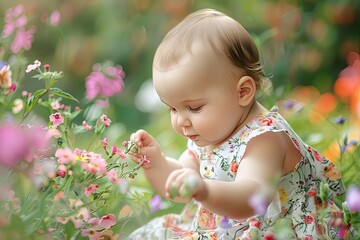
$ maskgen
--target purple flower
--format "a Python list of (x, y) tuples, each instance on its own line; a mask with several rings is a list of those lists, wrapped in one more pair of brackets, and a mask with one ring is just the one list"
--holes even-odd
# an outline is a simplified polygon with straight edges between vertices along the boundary
[(122, 92), (124, 84), (123, 79), (126, 76), (121, 66), (102, 66), (97, 64), (93, 66), (93, 70), (90, 74), (86, 79), (86, 97), (91, 100), (99, 96), (102, 97), (110, 97), (114, 95)]
[(224, 216), (221, 221), (220, 226), (224, 229), (228, 229), (232, 228), (232, 225), (229, 220), (227, 216)]
[(360, 212), (360, 200), (359, 202), (360, 196), (360, 189), (357, 187), (353, 185), (349, 187), (346, 194), (345, 200), (347, 203), (348, 209), (352, 212)]
[(338, 124), (341, 125), (343, 125), (347, 120), (348, 119), (342, 116), (340, 116), (335, 118), (334, 117), (333, 121)]
[(248, 200), (249, 205), (252, 207), (256, 214), (260, 215), (264, 215), (266, 213), (268, 205), (267, 194), (264, 194), (266, 193), (262, 191), (258, 191), (254, 193)]
[(160, 210), (162, 207), (162, 200), (160, 195), (155, 195), (150, 201), (150, 212), (153, 213)]

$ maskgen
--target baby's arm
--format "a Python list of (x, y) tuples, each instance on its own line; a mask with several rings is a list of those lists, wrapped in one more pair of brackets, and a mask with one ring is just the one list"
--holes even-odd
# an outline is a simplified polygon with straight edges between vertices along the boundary
[[(196, 162), (190, 154), (186, 151), (182, 154), (178, 160), (165, 156), (156, 140), (148, 133), (143, 130), (139, 130), (131, 135), (130, 140), (134, 142), (139, 148), (139, 152), (131, 157), (136, 162), (140, 162), (142, 156), (146, 156), (150, 162), (143, 166), (143, 170), (144, 174), (150, 183), (158, 193), (164, 196), (169, 197), (167, 189), (165, 188), (165, 184), (169, 174), (175, 170), (185, 168), (198, 168)], [(176, 199), (179, 201), (183, 201), (185, 199)]]
[[(289, 146), (285, 138), (288, 138), (285, 133), (274, 133), (270, 132), (258, 136), (254, 138), (248, 143), (246, 151), (240, 164), (238, 169), (236, 178), (234, 182), (226, 182), (222, 181), (197, 178), (197, 184), (193, 189), (191, 194), (193, 198), (201, 202), (204, 207), (213, 212), (220, 215), (235, 219), (240, 219), (249, 217), (255, 214), (254, 209), (249, 205), (248, 200), (255, 192), (265, 187), (268, 191), (269, 202), (272, 200), (276, 192), (273, 181), (281, 173), (286, 150)], [(181, 169), (173, 172), (167, 180), (167, 184), (175, 180), (178, 182), (186, 182), (191, 176), (195, 174), (192, 170), (186, 169)]]
[(252, 139), (248, 144), (244, 155), (238, 169), (236, 178), (234, 182), (229, 182), (213, 181), (209, 180), (205, 181), (207, 190), (203, 192), (204, 194), (198, 196), (197, 200), (201, 201), (204, 207), (220, 215), (225, 215), (230, 218), (239, 219), (249, 217), (255, 214), (254, 210), (249, 204), (249, 198), (257, 191), (266, 188), (273, 191), (268, 192), (269, 202), (272, 200), (276, 192), (276, 188), (274, 188), (274, 178), (282, 173), (282, 168), (285, 157), (286, 149), (289, 148), (287, 138), (289, 137), (284, 133), (277, 133), (269, 132), (258, 136)]

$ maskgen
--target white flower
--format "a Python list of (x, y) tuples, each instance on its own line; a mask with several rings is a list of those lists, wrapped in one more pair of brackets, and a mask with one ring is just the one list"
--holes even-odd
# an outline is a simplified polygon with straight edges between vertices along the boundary
[(41, 66), (41, 62), (39, 60), (35, 60), (34, 63), (35, 64), (30, 64), (28, 65), (26, 71), (24, 72), (28, 73), (36, 69), (40, 66)]

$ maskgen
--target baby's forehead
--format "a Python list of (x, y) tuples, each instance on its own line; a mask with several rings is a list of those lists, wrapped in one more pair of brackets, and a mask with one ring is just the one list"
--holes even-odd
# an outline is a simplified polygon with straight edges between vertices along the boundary
[[(168, 50), (163, 52), (159, 51), (158, 54), (158, 58), (154, 60), (153, 67), (156, 69), (162, 71), (170, 70), (177, 67), (182, 66), (190, 65), (201, 62), (209, 66), (218, 66), (223, 64), (221, 63), (228, 62), (227, 57), (223, 54), (216, 53), (214, 49), (208, 43), (200, 41), (201, 40), (197, 40), (193, 42), (186, 48), (181, 51), (178, 49)], [(162, 58), (161, 54), (167, 55)], [(166, 58), (166, 61), (163, 60)]]

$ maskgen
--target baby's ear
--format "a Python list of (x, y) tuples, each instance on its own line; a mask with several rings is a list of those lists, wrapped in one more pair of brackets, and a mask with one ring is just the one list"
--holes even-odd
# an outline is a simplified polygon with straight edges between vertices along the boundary
[(245, 107), (251, 104), (253, 101), (256, 95), (256, 86), (255, 82), (253, 78), (249, 76), (242, 76), (238, 81), (236, 91), (237, 89), (237, 91), (239, 106)]

